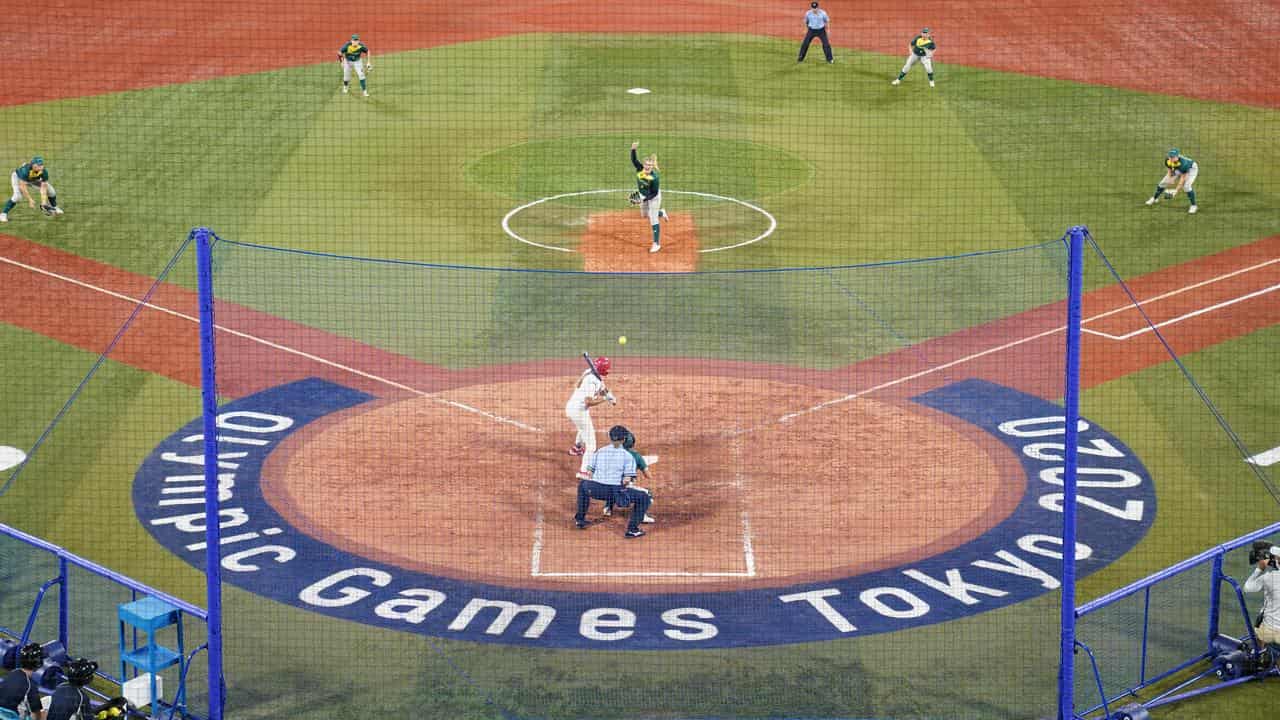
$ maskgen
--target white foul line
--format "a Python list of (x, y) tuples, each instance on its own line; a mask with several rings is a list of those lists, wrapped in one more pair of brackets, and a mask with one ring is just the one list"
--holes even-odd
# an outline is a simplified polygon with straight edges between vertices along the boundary
[[(1062, 325), (1039, 333), (970, 355), (862, 390), (829, 400), (801, 410), (783, 415), (777, 419), (748, 428), (725, 432), (725, 436), (734, 437), (746, 434), (839, 404), (929, 375), (999, 352), (1064, 331), (1066, 326)], [(1275, 258), (1263, 262), (1220, 275), (1152, 297), (1144, 301), (1138, 301), (1138, 305), (1145, 305), (1248, 272), (1280, 262), (1280, 258)], [(1083, 325), (1134, 308), (1133, 304), (1126, 305), (1096, 314), (1082, 320), (1082, 331), (1093, 332), (1083, 329)], [(1274, 287), (1250, 295), (1271, 291)]]
[(746, 495), (745, 481), (741, 456), (740, 437), (734, 437), (730, 442), (730, 457), (734, 467), (734, 477), (739, 497), (743, 505), (741, 513), (743, 554), (747, 577), (756, 577), (756, 567)]
[[(455, 401), (442, 398), (421, 390), (289, 347), (219, 325), (214, 325), (218, 331), (357, 376), (420, 396), (451, 407), (488, 418), (497, 422), (534, 432), (543, 432), (540, 428), (509, 418), (504, 417)], [(1, 256), (0, 261), (99, 293), (119, 299), (198, 324), (200, 320), (187, 314), (150, 303), (141, 303), (138, 299), (56, 273), (29, 265)]]
[(1118, 341), (1124, 341), (1145, 333), (1209, 312), (1229, 306), (1280, 289), (1279, 284), (1238, 297), (1210, 306), (1198, 309), (1180, 316), (1157, 323), (1153, 325), (1148, 325), (1122, 335), (1116, 335), (1088, 329), (1081, 329), (1085, 332), (1108, 339)]

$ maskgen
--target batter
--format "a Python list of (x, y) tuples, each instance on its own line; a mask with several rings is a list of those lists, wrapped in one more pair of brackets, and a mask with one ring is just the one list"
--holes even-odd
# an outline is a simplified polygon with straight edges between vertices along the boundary
[(576, 440), (567, 453), (574, 456), (583, 456), (577, 478), (582, 479), (590, 479), (589, 462), (597, 447), (596, 437), (590, 413), (591, 408), (609, 399), (609, 392), (602, 379), (607, 376), (611, 368), (611, 360), (606, 357), (599, 357), (594, 360), (595, 374), (589, 368), (581, 374), (565, 407), (565, 413), (573, 423), (577, 431)]

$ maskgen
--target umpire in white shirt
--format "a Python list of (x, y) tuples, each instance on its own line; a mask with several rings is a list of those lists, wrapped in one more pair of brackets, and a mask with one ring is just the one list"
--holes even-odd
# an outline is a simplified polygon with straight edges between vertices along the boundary
[(584, 529), (588, 526), (586, 515), (592, 499), (610, 502), (616, 507), (631, 507), (628, 525), (624, 538), (639, 538), (647, 534), (638, 526), (644, 520), (652, 499), (647, 491), (633, 486), (638, 471), (635, 459), (622, 445), (630, 433), (626, 427), (617, 424), (609, 430), (611, 444), (597, 450), (592, 457), (588, 466), (591, 479), (580, 480), (578, 487), (575, 522), (578, 529)]
[(1257, 557), (1255, 570), (1242, 586), (1245, 592), (1264, 592), (1264, 598), (1262, 608), (1261, 620), (1256, 629), (1256, 634), (1260, 642), (1266, 644), (1280, 644), (1280, 573), (1274, 565), (1276, 556), (1280, 554), (1280, 548), (1270, 547), (1268, 542), (1255, 543), (1253, 556)]
[(833, 63), (833, 56), (827, 32), (830, 21), (827, 13), (819, 8), (819, 4), (816, 0), (810, 3), (810, 9), (805, 15), (806, 34), (800, 49), (797, 62), (804, 62), (810, 44), (815, 37), (820, 38), (824, 53), (827, 63)]

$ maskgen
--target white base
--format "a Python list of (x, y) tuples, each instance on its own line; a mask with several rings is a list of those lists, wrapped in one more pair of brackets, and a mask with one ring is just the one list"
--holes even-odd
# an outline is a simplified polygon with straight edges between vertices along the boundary
[[(121, 687), (123, 697), (135, 707), (144, 707), (152, 704), (152, 699), (150, 693), (151, 674), (144, 673), (124, 683)], [(164, 694), (163, 689), (163, 676), (156, 675), (155, 679), (156, 685), (156, 699), (162, 699)]]

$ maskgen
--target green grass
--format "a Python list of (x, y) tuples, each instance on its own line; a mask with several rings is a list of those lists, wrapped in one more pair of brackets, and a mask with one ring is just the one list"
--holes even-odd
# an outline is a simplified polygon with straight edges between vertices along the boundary
[[(664, 187), (715, 193), (756, 202), (779, 218), (775, 235), (743, 249), (701, 256), (704, 270), (728, 270), (847, 264), (1014, 247), (1058, 238), (1069, 225), (1087, 223), (1123, 274), (1136, 275), (1280, 232), (1280, 180), (1257, 167), (1258, 138), (1280, 136), (1278, 113), (951, 66), (931, 92), (917, 75), (897, 89), (888, 85), (900, 59), (844, 52), (836, 66), (793, 63), (793, 43), (746, 36), (586, 36), (537, 34), (380, 57), (368, 100), (339, 94), (334, 63), (0, 110), (0, 155), (14, 166), (35, 151), (45, 154), (68, 215), (53, 222), (20, 207), (5, 232), (153, 276), (193, 226), (206, 225), (235, 240), (338, 255), (554, 271), (579, 270), (579, 256), (519, 245), (497, 223), (511, 208), (550, 194), (630, 184), (629, 142), (660, 155)], [(837, 642), (720, 652), (638, 653), (536, 651), (427, 639), (329, 619), (228, 588), (228, 662), (236, 717), (302, 717), (296, 697), (323, 699), (313, 716), (364, 717), (371, 710), (445, 718), (497, 718), (486, 698), (530, 717), (635, 716), (634, 699), (617, 696), (620, 674), (640, 690), (646, 716), (1039, 716), (1052, 703), (1055, 596), (908, 633)], [(1055, 249), (944, 264), (814, 273), (629, 278), (371, 266), (223, 247), (219, 252), (219, 292), (261, 309), (449, 368), (557, 357), (628, 334), (635, 355), (691, 355), (835, 367), (1058, 298), (1061, 266)], [(0, 498), (0, 518), (199, 604), (200, 574), (158, 546), (133, 518), (127, 489), (143, 453), (199, 411), (197, 390), (109, 362), (11, 491)], [(1171, 366), (1164, 365), (1086, 392), (1083, 412), (1129, 443), (1151, 470), (1159, 490), (1159, 521), (1136, 551), (1080, 583), (1081, 598), (1094, 596), (1274, 518), (1274, 507)], [(68, 397), (94, 356), (0, 324), (0, 374), (8, 387), (0, 411), (0, 442), (27, 447)], [(1275, 328), (1195, 354), (1186, 364), (1254, 451), (1275, 445)], [(1182, 203), (1145, 208), (1165, 151), (1175, 143), (1200, 162), (1200, 214), (1189, 218)], [(571, 247), (585, 214), (613, 207), (596, 199), (566, 201), (517, 220), (532, 239)], [(672, 194), (667, 206), (691, 214), (717, 242), (757, 227), (708, 201)], [(1162, 711), (1157, 717), (1204, 717), (1236, 703), (1262, 712), (1265, 688), (1253, 687)], [(274, 679), (269, 685), (240, 680), (252, 671)], [(183, 261), (177, 279), (191, 283), (190, 261)], [(624, 92), (642, 81), (651, 95)]]

